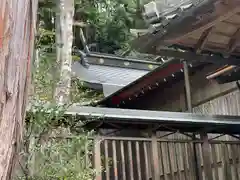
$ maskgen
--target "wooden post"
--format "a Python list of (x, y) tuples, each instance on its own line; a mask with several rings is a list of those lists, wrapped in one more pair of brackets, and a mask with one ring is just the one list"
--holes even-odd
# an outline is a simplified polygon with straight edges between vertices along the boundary
[(152, 136), (152, 148), (153, 164), (153, 168), (152, 166), (153, 172), (153, 180), (160, 180), (160, 176), (159, 163), (158, 148), (158, 144), (156, 134), (155, 132)]
[(99, 135), (98, 134), (95, 138), (94, 143), (94, 167), (96, 171), (97, 175), (96, 173), (96, 177), (95, 180), (102, 180), (101, 169), (101, 150), (100, 146), (101, 142), (101, 139)]
[(186, 100), (187, 108), (188, 112), (192, 112), (192, 108), (191, 95), (190, 83), (189, 76), (188, 65), (186, 61), (183, 61), (184, 73), (185, 91), (186, 89)]
[[(184, 73), (185, 90), (185, 93), (187, 109), (188, 112), (192, 113), (193, 109), (192, 111), (192, 106), (191, 91), (189, 75), (188, 65), (186, 61), (183, 61)], [(200, 176), (201, 172), (201, 168), (200, 170), (199, 165), (198, 159), (199, 159), (197, 156), (197, 150), (196, 143), (193, 142), (193, 156), (195, 169), (193, 170), (195, 170), (196, 180), (200, 180), (201, 174)], [(196, 136), (194, 133), (193, 135), (193, 140), (197, 139), (196, 138)]]
[[(227, 144), (223, 144), (221, 145), (222, 151), (222, 162), (223, 172), (222, 170), (223, 174), (223, 178), (228, 180), (232, 180), (232, 174), (230, 166), (229, 157)], [(234, 159), (233, 160), (234, 162)]]
[(201, 140), (203, 140), (202, 148), (203, 158), (203, 164), (205, 175), (205, 180), (213, 180), (213, 176), (211, 164), (210, 154), (211, 156), (210, 146), (207, 133), (201, 133), (200, 136), (201, 136)]
[[(199, 164), (199, 158), (197, 154), (197, 146), (195, 145), (197, 145), (194, 141), (193, 144), (193, 154), (194, 170), (196, 178), (196, 180), (201, 180), (203, 179), (201, 169), (201, 164)], [(196, 139), (196, 135), (194, 133), (193, 135), (193, 141), (197, 140)]]

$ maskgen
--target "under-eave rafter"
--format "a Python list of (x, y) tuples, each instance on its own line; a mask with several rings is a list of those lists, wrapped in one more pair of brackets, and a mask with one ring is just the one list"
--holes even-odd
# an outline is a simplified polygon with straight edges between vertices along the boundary
[(240, 39), (240, 27), (239, 25), (238, 29), (234, 34), (229, 42), (227, 54), (231, 54), (236, 48)]
[[(225, 4), (220, 1), (217, 1), (215, 5), (214, 3), (214, 7), (209, 8), (205, 14), (204, 15), (207, 17), (203, 17), (202, 18), (203, 14), (198, 15), (194, 19), (193, 26), (189, 26), (188, 28), (184, 28), (184, 24), (182, 25), (183, 29), (180, 30), (176, 33), (178, 34), (176, 38), (172, 38), (168, 40), (166, 39), (167, 42), (174, 42), (179, 41), (187, 37), (191, 34), (201, 31), (204, 31), (214, 26), (218, 23), (223, 21), (229, 18), (234, 15), (240, 11), (240, 1), (236, 0), (234, 0), (230, 2), (232, 3)], [(197, 19), (199, 21), (194, 21)], [(170, 33), (170, 30), (167, 31)], [(204, 8), (204, 5), (203, 7), (200, 8)], [(174, 29), (171, 30), (174, 31)], [(173, 32), (172, 32), (173, 34), (175, 33)], [(182, 35), (182, 36), (180, 35), (181, 33)], [(210, 9), (213, 8), (215, 9)]]
[(203, 33), (197, 43), (195, 49), (196, 49), (196, 53), (199, 54), (200, 54), (202, 50), (204, 47), (204, 46), (206, 43), (208, 39), (208, 37), (211, 33), (213, 29), (213, 27), (211, 27), (209, 28), (203, 32)]
[[(240, 23), (239, 18), (237, 18), (240, 14), (240, 0), (232, 0), (227, 3), (223, 0), (204, 0), (181, 13), (175, 13), (176, 16), (170, 20), (167, 24), (159, 23), (160, 24), (156, 31), (146, 34), (134, 41), (133, 43), (138, 50), (142, 52), (155, 54), (156, 50), (161, 48), (173, 46), (180, 46), (186, 48), (190, 48), (196, 53), (206, 52), (211, 52), (224, 55), (231, 49), (226, 48), (230, 42), (229, 42), (233, 37), (235, 30), (239, 27)], [(231, 55), (239, 56), (240, 50), (237, 45), (232, 51)]]

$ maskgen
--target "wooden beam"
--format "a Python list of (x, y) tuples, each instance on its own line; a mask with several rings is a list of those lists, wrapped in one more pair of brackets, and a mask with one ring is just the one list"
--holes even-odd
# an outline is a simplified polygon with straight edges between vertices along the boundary
[(200, 54), (202, 50), (203, 49), (205, 44), (206, 44), (207, 41), (209, 36), (211, 33), (213, 29), (213, 27), (209, 27), (211, 28), (206, 29), (202, 34), (195, 47), (197, 55), (198, 54)]
[(238, 29), (234, 34), (230, 40), (228, 45), (228, 49), (227, 54), (231, 54), (236, 48), (239, 40), (240, 40), (240, 28), (238, 28)]
[(159, 164), (160, 160), (159, 162), (158, 147), (158, 143), (156, 135), (156, 134), (155, 132), (152, 136), (152, 143), (151, 141), (152, 147), (152, 154), (153, 160), (152, 158), (153, 162), (152, 160), (153, 164), (152, 165), (153, 171), (154, 175), (153, 173), (153, 180), (160, 180), (160, 175)]
[(229, 64), (230, 65), (239, 65), (240, 63), (239, 58), (233, 57), (229, 56), (231, 57), (225, 58), (217, 55), (197, 54), (193, 52), (187, 51), (185, 51), (185, 52), (168, 49), (160, 49), (154, 54), (164, 57), (172, 57), (174, 58), (188, 61), (188, 63), (194, 63), (198, 62), (198, 63), (202, 62), (223, 65)]
[(224, 73), (228, 72), (234, 69), (236, 66), (228, 66), (224, 67), (215, 71), (215, 72), (210, 74), (205, 78), (209, 79), (212, 79), (217, 77), (223, 74)]

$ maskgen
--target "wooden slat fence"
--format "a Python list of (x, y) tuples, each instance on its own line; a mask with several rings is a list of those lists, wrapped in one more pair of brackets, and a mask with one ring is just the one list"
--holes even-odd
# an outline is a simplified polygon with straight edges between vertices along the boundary
[[(98, 137), (98, 143), (95, 147), (95, 166), (99, 171), (101, 166), (103, 170), (101, 174), (95, 178), (98, 180), (148, 180), (152, 179), (159, 180), (206, 180), (203, 164), (202, 141), (180, 140), (168, 140), (158, 139), (154, 137), (152, 138), (139, 138), (117, 137)], [(240, 176), (240, 141), (210, 141), (210, 155), (213, 178), (213, 180), (239, 180)], [(198, 163), (195, 162), (194, 151), (193, 145), (196, 145)], [(197, 167), (200, 175), (198, 179), (196, 175), (196, 169)]]

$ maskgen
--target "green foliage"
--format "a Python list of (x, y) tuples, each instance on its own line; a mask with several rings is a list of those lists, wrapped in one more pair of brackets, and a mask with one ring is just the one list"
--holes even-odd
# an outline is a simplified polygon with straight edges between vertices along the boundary
[(90, 151), (86, 151), (84, 147), (89, 146), (89, 140), (82, 138), (83, 136), (75, 137), (70, 139), (58, 140), (55, 139), (51, 141), (40, 150), (36, 149), (38, 157), (42, 157), (37, 161), (38, 170), (37, 174), (44, 179), (48, 179), (55, 178), (53, 179), (81, 180), (90, 180), (94, 178), (95, 172), (91, 166), (91, 162), (87, 159), (89, 154), (85, 152), (92, 152)]
[[(84, 180), (91, 180), (97, 173), (93, 167), (91, 160), (93, 143), (91, 139), (93, 132), (88, 132), (81, 128), (82, 122), (76, 117), (67, 117), (64, 115), (70, 104), (61, 106), (54, 103), (54, 92), (56, 84), (58, 81), (55, 71), (58, 66), (55, 53), (49, 51), (53, 45), (54, 41), (54, 34), (50, 30), (40, 29), (37, 44), (39, 44), (38, 49), (38, 62), (35, 61), (35, 66), (33, 74), (33, 93), (30, 99), (31, 107), (27, 115), (26, 126), (26, 130), (23, 150), (20, 155), (21, 159), (19, 162), (20, 168), (15, 179), (30, 179), (34, 180), (49, 179)], [(72, 84), (71, 96), (74, 101), (72, 102), (79, 102), (91, 100), (93, 96), (98, 96), (99, 94), (82, 87), (80, 82), (75, 79)], [(51, 39), (51, 41), (45, 41), (45, 39)]]
[[(40, 60), (37, 67), (36, 67), (33, 75), (34, 93), (31, 99), (31, 108), (27, 115), (25, 141), (21, 158), (20, 165), (21, 169), (16, 179), (30, 179), (35, 180), (44, 179), (91, 180), (95, 175), (97, 173), (93, 167), (89, 158), (92, 156), (92, 147), (93, 143), (91, 139), (93, 132), (88, 132), (81, 128), (82, 122), (76, 117), (67, 117), (64, 115), (70, 104), (62, 106), (55, 104), (53, 100), (54, 89), (54, 85), (57, 81), (55, 78), (53, 71), (56, 65), (54, 55), (40, 50)], [(72, 91), (71, 96), (74, 100), (78, 99), (80, 101), (86, 101), (88, 96), (89, 100), (93, 94), (89, 94), (88, 89), (81, 88), (80, 83), (76, 89), (77, 90)], [(75, 87), (74, 82), (72, 87)]]
[(68, 106), (61, 106), (43, 102), (44, 101), (35, 101), (35, 103), (31, 109), (31, 113), (28, 113), (27, 122), (27, 130), (25, 138), (24, 150), (21, 154), (22, 160), (20, 163), (22, 168), (22, 173), (19, 173), (16, 179), (30, 179), (34, 180), (45, 179), (87, 180), (91, 180), (97, 173), (94, 169), (89, 158), (92, 156), (92, 152), (93, 143), (91, 139), (93, 132), (86, 132), (82, 129), (76, 134), (70, 131), (69, 125), (79, 120), (75, 117), (67, 118), (63, 116)]
[[(136, 13), (139, 7), (137, 7), (137, 2), (133, 0), (126, 1), (122, 0), (120, 1), (108, 0), (96, 1), (95, 9), (92, 8), (90, 12), (86, 9), (88, 15), (87, 19), (89, 24), (95, 27), (96, 35), (92, 41), (98, 43), (98, 47), (100, 52), (113, 53), (117, 50), (123, 48), (129, 48), (129, 43), (132, 39), (130, 32), (130, 28), (141, 28), (144, 24), (141, 16), (137, 16)], [(137, 22), (142, 22), (141, 25)]]
[(98, 91), (87, 88), (84, 86), (84, 82), (79, 81), (77, 78), (73, 78), (72, 80), (71, 87), (71, 98), (73, 103), (90, 103), (99, 100), (103, 98), (103, 93)]
[(36, 38), (37, 40), (36, 44), (36, 48), (41, 49), (43, 51), (49, 52), (49, 51), (51, 52), (55, 47), (55, 32), (53, 30), (49, 30), (41, 27), (39, 27), (38, 32), (38, 37)]
[[(88, 26), (84, 31), (87, 38), (88, 44), (96, 43), (98, 51), (106, 53), (113, 53), (117, 50), (122, 49), (129, 49), (130, 47), (129, 43), (133, 38), (130, 32), (130, 28), (144, 28), (145, 24), (141, 16), (141, 5), (139, 4), (139, 0), (121, 0), (117, 1), (113, 0), (75, 0), (75, 13), (74, 17), (76, 21), (85, 22)], [(41, 24), (41, 28), (43, 28), (50, 31), (49, 34), (54, 33), (53, 29), (56, 27), (52, 21), (56, 16), (55, 7), (54, 3), (48, 0), (44, 0), (40, 5), (39, 12), (39, 17)], [(80, 49), (84, 48), (83, 47), (80, 41), (79, 28), (75, 27), (74, 29), (75, 35), (74, 45)], [(49, 36), (42, 38), (42, 43), (46, 45), (46, 40), (50, 42), (53, 40)]]
[(33, 82), (34, 92), (33, 96), (34, 100), (39, 100), (52, 102), (54, 97), (54, 90), (55, 86), (58, 81), (58, 78), (55, 78), (55, 72), (54, 74), (56, 67), (56, 59), (54, 55), (53, 54), (45, 53), (44, 50), (39, 50), (39, 54), (36, 56), (39, 56), (39, 61), (37, 62), (35, 62), (35, 67), (33, 75)]

